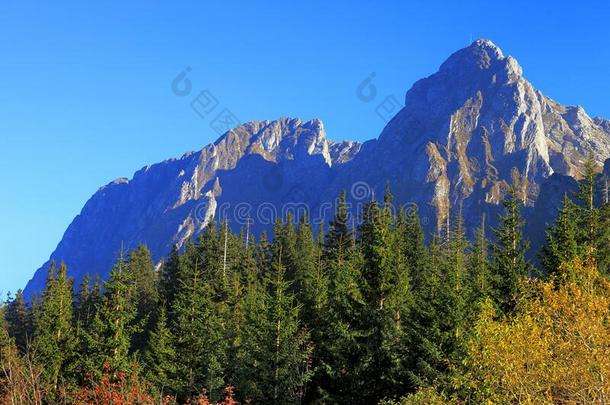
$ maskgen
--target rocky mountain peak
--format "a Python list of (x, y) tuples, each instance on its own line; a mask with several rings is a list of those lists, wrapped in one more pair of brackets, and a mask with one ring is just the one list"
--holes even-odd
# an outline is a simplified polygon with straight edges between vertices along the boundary
[(469, 46), (460, 50), (451, 55), (440, 67), (439, 71), (453, 71), (463, 69), (473, 70), (477, 69), (481, 70), (488, 69), (504, 60), (504, 56), (502, 50), (491, 41), (486, 39), (478, 39)]
[(216, 142), (215, 146), (243, 154), (258, 154), (267, 160), (276, 162), (287, 159), (294, 160), (302, 156), (321, 156), (328, 166), (332, 166), (333, 162), (329, 149), (330, 142), (327, 138), (322, 120), (316, 119), (305, 122), (297, 118), (283, 117), (276, 120), (254, 121), (243, 124), (227, 132)]
[[(128, 249), (146, 242), (157, 261), (165, 256), (174, 244), (179, 246), (202, 230), (212, 217), (226, 219), (234, 226), (244, 225), (244, 217), (254, 219), (253, 232), (270, 227), (273, 222), (265, 215), (270, 209), (278, 215), (290, 204), (306, 205), (313, 215), (323, 216), (328, 204), (343, 190), (351, 190), (355, 184), (364, 185), (367, 191), (380, 195), (389, 181), (398, 203), (417, 202), (428, 231), (439, 231), (448, 225), (457, 208), (461, 206), (465, 225), (471, 229), (476, 228), (482, 209), (493, 218), (510, 183), (517, 184), (528, 209), (539, 207), (535, 215), (541, 223), (547, 220), (553, 204), (541, 205), (540, 200), (553, 201), (565, 191), (564, 180), (578, 178), (585, 158), (591, 153), (600, 167), (610, 155), (610, 121), (602, 118), (590, 118), (582, 108), (562, 105), (539, 92), (526, 80), (516, 59), (505, 55), (492, 41), (480, 39), (450, 56), (435, 73), (416, 82), (406, 94), (404, 107), (391, 119), (378, 138), (365, 143), (329, 141), (321, 120), (305, 121), (290, 117), (245, 123), (227, 132), (215, 142), (198, 151), (144, 168), (135, 173), (132, 179), (119, 179), (100, 189), (87, 203), (69, 227), (51, 257), (57, 261), (64, 260), (77, 281), (86, 271), (106, 275), (122, 246)], [(46, 277), (47, 262), (38, 271), (26, 290), (26, 297), (40, 290)], [(606, 161), (605, 172), (610, 174), (610, 161)], [(250, 211), (242, 212), (234, 209), (246, 207)]]

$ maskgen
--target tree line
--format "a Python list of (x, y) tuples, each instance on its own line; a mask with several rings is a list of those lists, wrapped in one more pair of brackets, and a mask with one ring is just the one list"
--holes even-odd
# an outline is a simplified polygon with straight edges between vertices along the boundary
[(119, 256), (106, 282), (86, 277), (75, 287), (63, 263), (49, 268), (45, 291), (28, 304), (20, 291), (2, 305), (0, 332), (0, 397), (4, 403), (84, 403), (167, 404), (200, 403), (323, 404), (426, 403), (598, 401), (610, 394), (610, 289), (607, 278), (610, 261), (610, 205), (600, 200), (594, 165), (589, 160), (577, 195), (565, 197), (555, 223), (549, 226), (537, 269), (526, 258), (528, 243), (523, 233), (522, 204), (516, 187), (509, 187), (497, 228), (488, 236), (484, 217), (473, 241), (468, 239), (458, 210), (450, 228), (427, 239), (415, 206), (395, 212), (391, 191), (387, 188), (382, 201), (371, 201), (361, 210), (357, 227), (350, 223), (345, 192), (340, 195), (333, 220), (316, 234), (307, 217), (276, 222), (272, 239), (263, 234), (256, 243), (247, 243), (243, 233), (233, 233), (226, 223), (213, 223), (181, 250), (174, 248), (159, 270), (154, 267), (149, 250), (144, 245)]

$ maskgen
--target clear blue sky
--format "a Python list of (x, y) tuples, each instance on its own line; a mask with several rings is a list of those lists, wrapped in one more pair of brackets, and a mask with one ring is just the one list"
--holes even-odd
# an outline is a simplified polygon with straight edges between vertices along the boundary
[(70, 222), (98, 187), (118, 177), (129, 177), (142, 166), (200, 148), (217, 137), (206, 121), (194, 114), (185, 98), (179, 98), (170, 91), (170, 82), (188, 65), (194, 91), (208, 89), (242, 121), (292, 116), (323, 119), (330, 137), (363, 140), (377, 136), (385, 123), (376, 116), (373, 107), (354, 96), (357, 85), (372, 72), (376, 72), (375, 83), (381, 95), (394, 94), (400, 101), (414, 81), (435, 71), (448, 55), (478, 37), (489, 38), (520, 61), (528, 78), (546, 94), (564, 104), (582, 104), (590, 114), (610, 117), (610, 48), (609, 7), (606, 1), (577, 4), (572, 1), (481, 2), (393, 1), (307, 1), (298, 6), (288, 2), (229, 1), (159, 2), (40, 2), (4, 0), (0, 4), (0, 273), (0, 291), (22, 288), (35, 269), (47, 259)]

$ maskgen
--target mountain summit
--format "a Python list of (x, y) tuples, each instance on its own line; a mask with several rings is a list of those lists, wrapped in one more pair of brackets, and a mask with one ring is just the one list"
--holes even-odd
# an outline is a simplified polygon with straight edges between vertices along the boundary
[[(162, 261), (174, 244), (181, 246), (205, 227), (212, 217), (227, 220), (232, 227), (246, 226), (255, 233), (270, 228), (275, 217), (285, 215), (287, 206), (306, 207), (311, 219), (328, 219), (332, 213), (329, 205), (341, 190), (351, 191), (350, 198), (356, 202), (381, 194), (386, 182), (390, 183), (398, 203), (417, 202), (430, 233), (446, 226), (458, 206), (462, 207), (465, 224), (474, 227), (483, 211), (494, 215), (509, 184), (517, 180), (529, 212), (536, 212), (538, 222), (554, 213), (536, 207), (544, 199), (544, 207), (556, 207), (564, 183), (557, 179), (578, 176), (585, 158), (590, 153), (601, 167), (610, 154), (610, 120), (589, 117), (581, 107), (563, 106), (542, 94), (527, 81), (517, 61), (488, 40), (480, 39), (450, 56), (434, 74), (415, 83), (405, 96), (405, 105), (388, 124), (377, 139), (361, 144), (354, 142), (334, 142), (328, 139), (320, 119), (306, 122), (294, 118), (249, 122), (229, 131), (202, 150), (144, 168), (135, 173), (131, 180), (119, 179), (99, 189), (69, 226), (50, 259), (64, 260), (77, 282), (85, 273), (107, 275), (121, 248), (130, 249), (143, 242), (148, 245), (156, 261)], [(47, 262), (37, 271), (24, 291), (29, 298), (44, 287)], [(555, 193), (540, 192), (549, 189)]]

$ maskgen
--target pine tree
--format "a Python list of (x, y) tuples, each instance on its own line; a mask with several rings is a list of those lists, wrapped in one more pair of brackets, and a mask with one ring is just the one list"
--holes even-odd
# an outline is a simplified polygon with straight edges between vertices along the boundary
[(505, 213), (500, 218), (500, 224), (498, 228), (493, 230), (496, 241), (492, 246), (493, 295), (496, 302), (504, 312), (511, 311), (514, 307), (520, 291), (521, 279), (531, 274), (532, 268), (526, 259), (525, 254), (530, 244), (523, 239), (522, 230), (524, 223), (520, 213), (521, 203), (518, 198), (516, 188), (511, 185), (507, 196), (503, 202)]
[(62, 373), (66, 366), (68, 358), (74, 349), (73, 316), (73, 295), (72, 286), (67, 276), (67, 270), (63, 261), (56, 273), (54, 263), (50, 268), (44, 293), (40, 305), (36, 320), (36, 326), (33, 343), (35, 353), (40, 363), (44, 365), (44, 378), (50, 388), (50, 395), (54, 395), (57, 391), (62, 378)]

